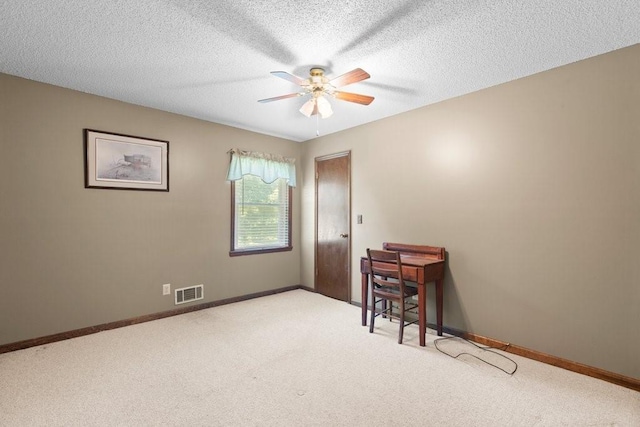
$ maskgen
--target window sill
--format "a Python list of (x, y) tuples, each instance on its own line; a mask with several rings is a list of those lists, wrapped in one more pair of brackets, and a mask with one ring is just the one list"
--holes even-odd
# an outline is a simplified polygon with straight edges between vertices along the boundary
[(269, 253), (280, 252), (292, 251), (293, 247), (291, 245), (286, 247), (273, 248), (259, 249), (233, 250), (229, 252), (229, 256), (231, 257), (249, 255)]

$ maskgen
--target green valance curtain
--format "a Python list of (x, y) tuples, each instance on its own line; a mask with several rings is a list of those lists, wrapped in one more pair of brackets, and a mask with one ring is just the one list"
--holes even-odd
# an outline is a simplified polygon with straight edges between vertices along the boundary
[(261, 178), (265, 183), (270, 184), (280, 178), (285, 179), (290, 187), (296, 187), (296, 180), (295, 159), (272, 154), (250, 151), (246, 151), (235, 148), (229, 151), (231, 159), (227, 176), (227, 181), (233, 181), (241, 179), (245, 175), (253, 175)]

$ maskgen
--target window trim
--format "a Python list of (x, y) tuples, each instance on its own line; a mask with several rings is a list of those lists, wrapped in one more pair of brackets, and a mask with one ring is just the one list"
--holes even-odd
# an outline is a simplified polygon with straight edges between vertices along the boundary
[(292, 251), (293, 248), (292, 243), (292, 200), (293, 192), (292, 187), (287, 185), (288, 191), (288, 241), (286, 246), (276, 248), (254, 249), (235, 249), (234, 244), (236, 235), (235, 218), (235, 181), (231, 181), (231, 195), (230, 199), (231, 203), (231, 220), (230, 247), (229, 256), (233, 257), (238, 256), (250, 255), (268, 253)]

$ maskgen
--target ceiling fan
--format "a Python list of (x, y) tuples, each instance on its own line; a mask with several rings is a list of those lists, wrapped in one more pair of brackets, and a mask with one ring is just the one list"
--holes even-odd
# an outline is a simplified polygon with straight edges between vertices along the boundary
[(337, 99), (361, 104), (368, 105), (374, 100), (374, 97), (358, 94), (340, 91), (335, 89), (370, 78), (370, 74), (359, 68), (355, 69), (340, 76), (330, 80), (324, 75), (324, 69), (319, 67), (310, 68), (310, 78), (304, 79), (283, 71), (272, 71), (271, 74), (296, 84), (302, 87), (303, 91), (276, 97), (258, 100), (262, 103), (301, 96), (311, 95), (311, 98), (298, 110), (307, 117), (318, 114), (323, 118), (330, 117), (333, 113), (331, 106), (325, 96), (330, 96)]

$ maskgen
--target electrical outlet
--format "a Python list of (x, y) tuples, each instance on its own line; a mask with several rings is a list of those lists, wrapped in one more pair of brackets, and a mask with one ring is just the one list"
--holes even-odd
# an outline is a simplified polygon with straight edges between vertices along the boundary
[(171, 284), (163, 284), (163, 295), (170, 295), (171, 290), (170, 289)]

